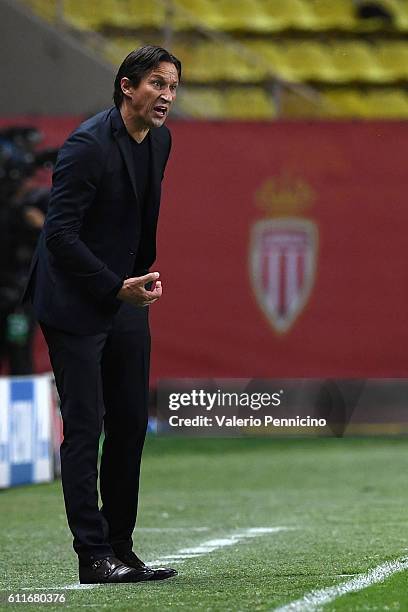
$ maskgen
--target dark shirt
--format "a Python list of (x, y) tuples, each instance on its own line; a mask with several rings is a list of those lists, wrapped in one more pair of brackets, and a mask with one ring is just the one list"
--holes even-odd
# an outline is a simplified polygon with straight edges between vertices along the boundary
[(149, 215), (149, 201), (151, 182), (151, 166), (150, 143), (150, 133), (148, 133), (140, 144), (129, 136), (131, 143), (137, 192), (141, 214), (141, 237), (138, 250), (135, 258), (134, 267), (132, 275), (138, 276), (142, 274), (146, 273), (147, 267), (146, 261), (149, 261), (149, 254), (151, 247), (152, 234), (151, 227), (151, 215)]
[(140, 144), (129, 136), (131, 143), (133, 158), (137, 193), (141, 209), (144, 214), (149, 194), (150, 182), (150, 134), (148, 133)]

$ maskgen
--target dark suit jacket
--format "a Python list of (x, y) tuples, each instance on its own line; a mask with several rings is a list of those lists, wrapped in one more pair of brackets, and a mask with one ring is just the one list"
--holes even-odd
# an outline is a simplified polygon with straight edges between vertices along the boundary
[(115, 297), (125, 278), (146, 273), (156, 258), (156, 231), (161, 192), (161, 183), (171, 146), (170, 131), (164, 126), (150, 130), (151, 179), (149, 200), (143, 216), (142, 203), (138, 201), (130, 140), (119, 111), (113, 107), (87, 120), (69, 136), (59, 153), (53, 176), (53, 183), (47, 217), (31, 266), (29, 278), (23, 299), (31, 297), (37, 318), (50, 326), (76, 334), (94, 334), (108, 329), (114, 316), (122, 302)]

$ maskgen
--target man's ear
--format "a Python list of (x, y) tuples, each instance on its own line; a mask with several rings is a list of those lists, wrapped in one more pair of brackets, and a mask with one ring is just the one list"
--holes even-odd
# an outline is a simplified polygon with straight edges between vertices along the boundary
[(131, 89), (132, 87), (129, 79), (127, 78), (129, 77), (122, 77), (120, 83), (121, 89), (123, 93), (129, 96), (131, 96)]

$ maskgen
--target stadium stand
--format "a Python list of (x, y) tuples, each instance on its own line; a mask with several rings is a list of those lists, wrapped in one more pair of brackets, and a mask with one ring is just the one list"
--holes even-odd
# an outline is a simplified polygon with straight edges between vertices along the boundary
[[(179, 105), (181, 113), (192, 117), (266, 119), (306, 116), (316, 117), (407, 118), (408, 66), (408, 3), (403, 0), (377, 0), (378, 13), (367, 11), (364, 0), (96, 0), (85, 3), (80, 0), (25, 0), (25, 4), (48, 21), (57, 21), (72, 29), (102, 38), (105, 58), (116, 66), (131, 49), (148, 42), (165, 45), (183, 60), (184, 76)], [(287, 95), (289, 83), (296, 85), (297, 108), (293, 95)], [(314, 90), (315, 104), (304, 103)]]

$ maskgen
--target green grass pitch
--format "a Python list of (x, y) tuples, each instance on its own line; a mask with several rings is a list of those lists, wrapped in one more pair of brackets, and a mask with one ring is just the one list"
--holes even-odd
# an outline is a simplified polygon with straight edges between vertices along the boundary
[[(157, 559), (214, 539), (222, 541), (217, 550), (172, 564), (179, 570), (179, 577), (167, 581), (129, 585), (101, 585), (85, 590), (67, 589), (61, 592), (60, 587), (77, 582), (77, 567), (65, 518), (60, 483), (23, 487), (1, 492), (1, 523), (0, 538), (2, 609), (82, 610), (87, 608), (113, 610), (189, 611), (200, 610), (212, 612), (272, 610), (302, 598), (307, 593), (345, 582), (387, 561), (408, 557), (408, 439), (317, 439), (313, 440), (221, 439), (167, 439), (150, 437), (146, 444), (142, 471), (141, 498), (135, 549), (145, 561)], [(318, 609), (326, 612), (398, 610), (408, 611), (407, 571), (402, 571), (360, 591), (344, 595)], [(66, 605), (12, 605), (4, 603), (4, 590), (21, 593), (49, 592), (51, 588), (66, 595)], [(232, 535), (256, 527), (285, 527), (290, 529), (242, 539), (231, 545), (221, 544)]]

